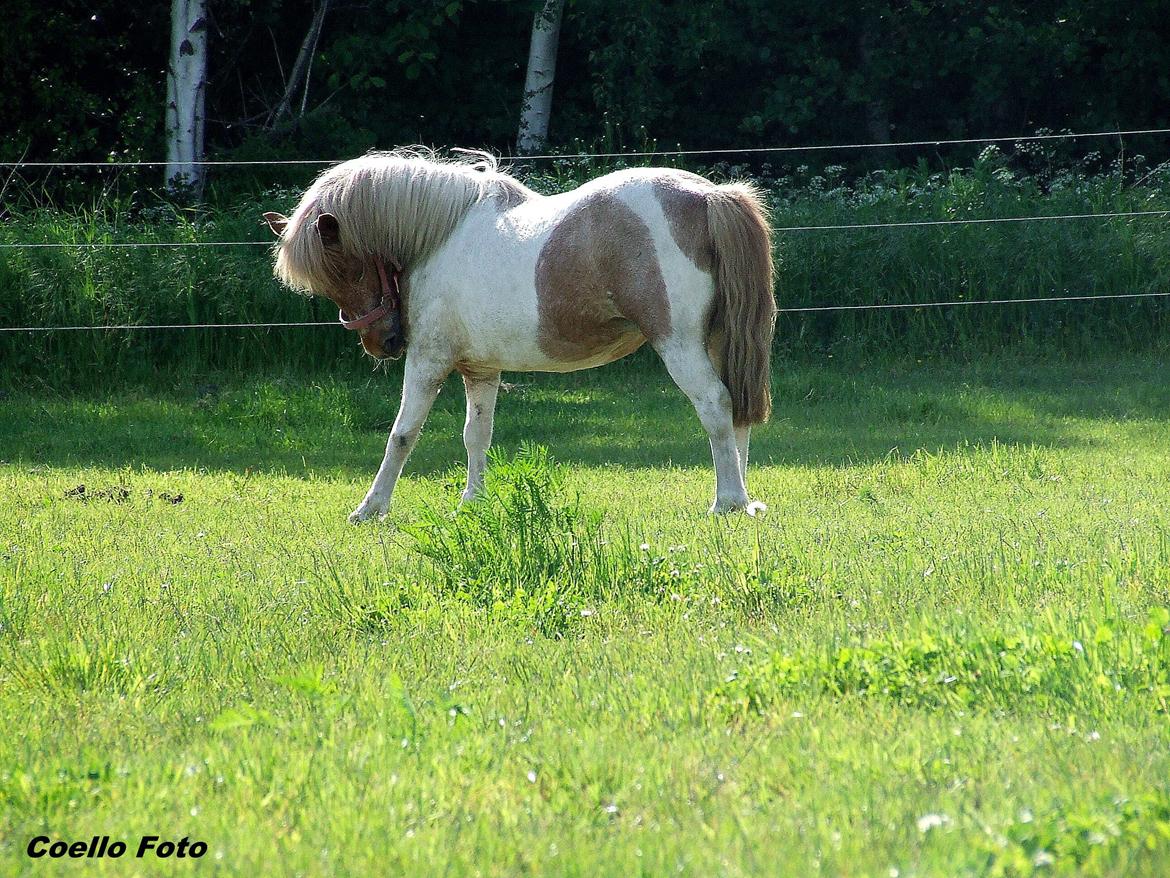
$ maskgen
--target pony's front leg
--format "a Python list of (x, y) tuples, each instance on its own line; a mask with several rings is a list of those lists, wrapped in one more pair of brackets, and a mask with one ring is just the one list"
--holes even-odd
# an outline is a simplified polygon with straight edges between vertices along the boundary
[(375, 479), (362, 503), (349, 517), (350, 522), (357, 523), (386, 512), (396, 483), (443, 382), (450, 369), (429, 360), (413, 357), (408, 353), (404, 373), (404, 380), (400, 407), (388, 440), (384, 457)]
[(489, 375), (463, 375), (467, 404), (465, 425), (463, 434), (468, 458), (467, 482), (462, 497), (463, 501), (472, 500), (482, 488), (486, 466), (486, 453), (491, 443), (495, 408), (500, 382), (500, 372)]

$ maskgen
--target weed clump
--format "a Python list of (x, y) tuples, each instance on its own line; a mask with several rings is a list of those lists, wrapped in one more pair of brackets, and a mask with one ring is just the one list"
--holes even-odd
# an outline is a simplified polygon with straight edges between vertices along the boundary
[(452, 513), (424, 510), (417, 521), (403, 527), (413, 550), (431, 562), (443, 589), (478, 606), (492, 608), (496, 613), (533, 619), (545, 633), (565, 633), (572, 615), (578, 616), (582, 597), (597, 591), (596, 567), (604, 555), (600, 513), (583, 511), (579, 497), (566, 489), (561, 471), (552, 464), (545, 448), (526, 444), (511, 460), (494, 453), (481, 494)]

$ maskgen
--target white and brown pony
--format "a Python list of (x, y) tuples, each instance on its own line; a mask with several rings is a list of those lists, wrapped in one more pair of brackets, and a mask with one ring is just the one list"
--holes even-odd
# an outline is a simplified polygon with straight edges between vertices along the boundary
[(694, 174), (672, 169), (633, 169), (608, 174), (567, 193), (542, 197), (500, 170), (486, 153), (472, 161), (438, 161), (428, 154), (400, 151), (367, 155), (326, 170), (305, 193), (291, 218), (270, 212), (264, 216), (277, 236), (275, 273), (286, 285), (336, 302), (343, 326), (358, 332), (366, 352), (378, 358), (406, 355), (401, 404), (378, 472), (363, 502), (349, 517), (357, 522), (386, 512), (396, 482), (444, 380), (453, 369), (462, 373), (467, 401), (464, 437), (469, 462), (464, 499), (471, 499), (482, 485), (501, 371), (570, 371), (599, 366), (627, 355), (648, 341), (694, 406), (710, 440), (716, 477), (715, 511), (757, 511), (745, 488), (750, 425), (766, 420), (770, 410), (770, 353), (775, 319), (770, 230), (759, 196), (749, 184), (716, 185)]

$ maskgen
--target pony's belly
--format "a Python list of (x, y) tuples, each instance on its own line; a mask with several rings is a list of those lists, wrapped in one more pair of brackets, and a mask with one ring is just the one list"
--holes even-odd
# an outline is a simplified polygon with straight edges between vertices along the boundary
[(639, 348), (647, 339), (633, 324), (623, 321), (625, 325), (616, 331), (597, 336), (590, 340), (567, 343), (558, 348), (556, 356), (550, 356), (541, 345), (520, 342), (492, 351), (468, 351), (460, 361), (460, 366), (476, 371), (513, 371), (568, 372), (601, 366), (626, 356)]
[(569, 359), (556, 358), (545, 358), (545, 364), (538, 371), (568, 372), (601, 366), (626, 356), (639, 348), (647, 340), (643, 334), (636, 330), (620, 335), (596, 346), (589, 346), (574, 354), (566, 354), (562, 351), (562, 356), (569, 356)]

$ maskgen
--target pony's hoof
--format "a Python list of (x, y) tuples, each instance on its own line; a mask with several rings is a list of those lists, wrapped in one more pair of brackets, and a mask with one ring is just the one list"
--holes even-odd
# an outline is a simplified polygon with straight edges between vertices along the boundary
[(745, 498), (741, 500), (716, 500), (710, 510), (710, 514), (725, 514), (741, 511), (750, 516), (754, 516), (767, 510), (766, 504)]
[(349, 514), (348, 519), (349, 523), (354, 524), (358, 524), (383, 514), (378, 510), (374, 508), (368, 508), (363, 506), (355, 510)]

